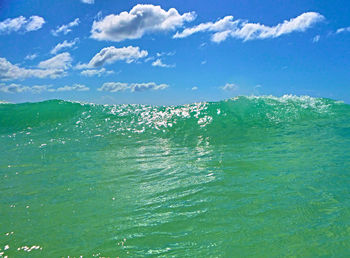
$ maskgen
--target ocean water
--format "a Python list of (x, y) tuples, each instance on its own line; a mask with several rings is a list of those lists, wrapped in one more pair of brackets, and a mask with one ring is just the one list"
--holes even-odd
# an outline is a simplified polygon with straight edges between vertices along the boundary
[(165, 257), (169, 256), (184, 257), (348, 257), (350, 253), (350, 105), (328, 99), (288, 96), (240, 97), (224, 101), (165, 107), (138, 105), (96, 105), (54, 100), (37, 103), (0, 104), (0, 256), (19, 257)]

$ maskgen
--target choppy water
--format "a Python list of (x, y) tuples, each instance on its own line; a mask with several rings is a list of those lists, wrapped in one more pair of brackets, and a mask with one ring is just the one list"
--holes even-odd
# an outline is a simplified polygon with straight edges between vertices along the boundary
[(280, 98), (272, 97), (241, 97), (226, 101), (170, 107), (156, 107), (140, 105), (121, 105), (109, 106), (76, 103), (56, 100), (37, 103), (13, 104), (0, 104), (0, 255), (12, 257), (87, 257), (168, 256), (209, 257), (256, 256), (262, 257), (281, 256), (313, 257), (318, 256), (347, 257), (350, 250), (350, 105), (331, 100), (306, 97), (284, 96)]

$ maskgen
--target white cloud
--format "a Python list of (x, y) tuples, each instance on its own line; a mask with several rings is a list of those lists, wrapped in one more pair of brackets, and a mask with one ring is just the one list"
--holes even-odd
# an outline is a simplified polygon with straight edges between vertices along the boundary
[(40, 78), (44, 78), (48, 77), (53, 78), (61, 77), (67, 74), (65, 72), (63, 69), (28, 69), (20, 67), (11, 63), (7, 60), (4, 58), (0, 58), (0, 80), (8, 80), (23, 79), (33, 77)]
[(64, 52), (64, 53), (59, 54), (47, 60), (43, 61), (39, 63), (38, 67), (44, 69), (53, 69), (55, 70), (60, 69), (65, 70), (71, 67), (72, 58), (68, 52)]
[(9, 18), (1, 22), (0, 23), (0, 34), (8, 34), (12, 32), (20, 32), (24, 33), (38, 30), (44, 25), (45, 21), (42, 17), (38, 16), (32, 16), (28, 19), (22, 16), (19, 16), (19, 17), (11, 19)]
[(203, 60), (201, 63), (201, 65), (203, 65), (207, 63), (207, 60)]
[(19, 93), (28, 92), (35, 93), (39, 93), (43, 91), (47, 90), (48, 86), (44, 85), (38, 86), (40, 85), (32, 86), (26, 86), (19, 84), (17, 84), (13, 83), (8, 85), (4, 84), (0, 84), (0, 90), (1, 92), (10, 93)]
[(50, 85), (36, 85), (31, 87), (31, 92), (34, 93), (38, 94), (44, 91), (46, 91), (52, 86)]
[(173, 56), (177, 53), (174, 51), (170, 52), (162, 52), (156, 53), (157, 58), (158, 57), (167, 56)]
[(79, 42), (79, 38), (75, 38), (74, 40), (70, 41), (64, 40), (64, 42), (60, 43), (59, 43), (49, 52), (52, 54), (58, 54), (56, 53), (63, 49), (67, 48), (71, 48)]
[(147, 56), (148, 52), (144, 50), (140, 50), (140, 48), (131, 46), (120, 48), (116, 48), (114, 46), (108, 47), (104, 48), (92, 58), (88, 64), (79, 64), (75, 67), (78, 69), (93, 68), (101, 67), (105, 64), (111, 64), (117, 61), (125, 61), (126, 63), (130, 63), (134, 62), (139, 59)]
[(194, 91), (198, 90), (198, 87), (196, 85), (194, 88), (193, 86), (191, 90)]
[(201, 43), (198, 48), (201, 49), (205, 48), (207, 45), (207, 43), (205, 42), (203, 43)]
[(81, 0), (82, 3), (89, 4), (94, 4), (94, 0)]
[(324, 16), (315, 12), (308, 12), (302, 14), (295, 18), (283, 22), (271, 27), (257, 23), (251, 23), (239, 20), (233, 20), (233, 16), (227, 16), (214, 23), (211, 22), (203, 23), (191, 28), (187, 28), (180, 33), (178, 31), (172, 38), (182, 38), (187, 37), (195, 33), (208, 31), (209, 32), (213, 32), (211, 39), (214, 42), (218, 43), (225, 40), (229, 37), (241, 39), (244, 41), (259, 39), (274, 38), (297, 31), (302, 32), (309, 28), (316, 23), (324, 20)]
[(129, 83), (113, 82), (106, 82), (100, 87), (102, 88), (98, 88), (98, 91), (115, 92), (119, 92), (124, 91), (130, 88), (128, 84)]
[(35, 53), (33, 54), (28, 54), (25, 58), (25, 60), (35, 60), (33, 59), (37, 58), (38, 55)]
[(76, 18), (75, 20), (67, 24), (59, 26), (57, 26), (56, 30), (51, 30), (52, 35), (57, 36), (61, 33), (63, 33), (65, 35), (72, 31), (71, 28), (79, 25), (80, 21), (79, 18)]
[(45, 22), (45, 21), (42, 17), (36, 16), (31, 16), (28, 21), (25, 28), (26, 31), (34, 31), (38, 30), (42, 27)]
[(67, 86), (60, 87), (54, 90), (55, 91), (59, 92), (68, 91), (88, 91), (91, 89), (86, 86), (81, 84), (75, 84), (71, 86), (65, 85)]
[(148, 82), (150, 83), (134, 83), (130, 85), (130, 88), (131, 92), (138, 92), (148, 90), (163, 90), (169, 87), (169, 85), (165, 84), (161, 84), (157, 85), (157, 84), (153, 82)]
[(50, 87), (52, 86), (50, 85), (39, 85), (29, 86), (18, 84), (13, 83), (8, 85), (0, 83), (0, 90), (1, 92), (10, 93), (22, 93), (26, 92), (38, 94), (45, 91), (49, 92), (53, 92), (74, 91), (87, 91), (91, 89), (87, 87), (85, 85), (79, 84), (75, 84), (71, 86), (67, 86), (61, 87), (55, 89)]
[(238, 86), (232, 83), (226, 83), (225, 86), (221, 87), (222, 89), (228, 91), (237, 90), (238, 88)]
[(104, 68), (102, 68), (98, 70), (96, 69), (85, 70), (81, 72), (82, 75), (90, 77), (95, 76), (96, 76), (100, 77), (105, 74), (107, 75), (115, 73), (113, 72), (115, 71), (107, 70)]
[(146, 57), (145, 62), (148, 62), (153, 60), (156, 58), (153, 56), (151, 56), (147, 58)]
[[(208, 31), (213, 32), (226, 31), (230, 31), (236, 29), (238, 24), (240, 21), (238, 20), (234, 21), (232, 16), (227, 16), (223, 18), (214, 23), (210, 22), (200, 24), (191, 28), (187, 28), (180, 33), (178, 32), (172, 37), (177, 38), (182, 38), (187, 37), (195, 33), (200, 32)], [(202, 43), (201, 46), (203, 45)]]
[(24, 28), (24, 27), (27, 22), (26, 18), (22, 16), (19, 17), (11, 19), (9, 18), (1, 22), (0, 23), (0, 32), (3, 33), (7, 33), (16, 32)]
[(313, 43), (317, 43), (320, 39), (320, 35), (316, 35), (313, 39), (313, 41), (312, 39)]
[(82, 3), (90, 4), (94, 4), (94, 0), (81, 0)]
[(343, 28), (339, 28), (336, 32), (337, 34), (345, 32), (350, 32), (350, 27), (345, 27)]
[(145, 83), (132, 83), (132, 84), (117, 82), (107, 82), (102, 85), (101, 88), (98, 88), (98, 91), (115, 92), (119, 92), (128, 90), (131, 92), (138, 92), (150, 90), (163, 90), (169, 87), (169, 85), (165, 84), (157, 84), (153, 82)]
[(10, 93), (20, 93), (28, 91), (31, 89), (30, 87), (21, 85), (19, 84), (14, 84), (14, 83), (9, 85), (1, 84), (0, 85), (0, 90), (1, 92)]
[(113, 14), (107, 16), (100, 20), (94, 21), (91, 30), (91, 37), (98, 40), (105, 40), (118, 42), (127, 39), (136, 39), (140, 38), (147, 33), (159, 31), (170, 31), (182, 26), (185, 22), (189, 22), (195, 19), (195, 12), (190, 12), (180, 15), (178, 11), (174, 8), (172, 8), (167, 11), (158, 6), (142, 4), (138, 4), (132, 8), (129, 12), (124, 11), (117, 15)]
[(160, 67), (169, 68), (175, 67), (175, 66), (174, 64), (170, 65), (168, 64), (164, 64), (161, 59), (159, 59), (155, 60), (152, 64), (152, 66), (156, 66)]

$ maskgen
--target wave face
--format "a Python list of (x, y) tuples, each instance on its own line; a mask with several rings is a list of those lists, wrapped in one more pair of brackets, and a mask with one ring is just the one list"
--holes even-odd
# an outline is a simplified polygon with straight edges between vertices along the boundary
[(10, 246), (3, 249), (4, 255), (26, 257), (28, 252), (44, 257), (81, 256), (184, 256), (199, 257), (203, 256), (226, 257), (236, 254), (243, 256), (345, 256), (350, 248), (350, 208), (349, 195), (350, 173), (350, 105), (331, 100), (287, 95), (282, 97), (240, 97), (224, 101), (165, 107), (141, 105), (96, 105), (54, 100), (37, 103), (11, 104), (0, 104), (0, 246)]

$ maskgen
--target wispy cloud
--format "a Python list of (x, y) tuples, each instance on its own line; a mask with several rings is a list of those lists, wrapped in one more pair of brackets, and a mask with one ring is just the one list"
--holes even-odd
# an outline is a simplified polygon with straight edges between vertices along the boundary
[(200, 44), (198, 48), (201, 49), (205, 48), (207, 45), (207, 44), (208, 43), (204, 42)]
[(150, 90), (163, 90), (169, 87), (169, 85), (165, 84), (157, 84), (153, 82), (143, 83), (134, 83), (128, 84), (130, 83), (112, 82), (105, 82), (99, 89), (98, 87), (98, 91), (115, 92), (124, 92), (122, 91), (138, 92)]
[(86, 64), (79, 64), (75, 67), (78, 69), (95, 68), (100, 67), (106, 64), (111, 64), (118, 61), (123, 61), (127, 63), (131, 63), (134, 62), (139, 59), (146, 57), (149, 53), (145, 50), (142, 50), (141, 51), (139, 47), (128, 46), (129, 47), (116, 48), (113, 46), (104, 48), (98, 53)]
[(190, 89), (193, 91), (195, 91), (199, 89), (197, 88), (199, 87), (195, 86)]
[(67, 85), (53, 90), (57, 92), (72, 91), (88, 91), (91, 89), (86, 86), (82, 84), (75, 84), (71, 86)]
[(101, 77), (103, 75), (107, 75), (114, 74), (114, 71), (108, 70), (104, 69), (106, 68), (102, 68), (98, 70), (96, 69), (85, 70), (80, 73), (83, 75), (89, 77), (96, 76)]
[(25, 60), (33, 60), (39, 56), (35, 53), (33, 54), (28, 54), (25, 58)]
[(143, 61), (148, 62), (153, 60), (156, 58), (153, 56), (151, 56), (147, 58)]
[(11, 19), (9, 18), (1, 22), (0, 23), (0, 34), (8, 34), (14, 32), (26, 33), (27, 32), (39, 30), (45, 23), (45, 19), (39, 16), (32, 16), (28, 19), (22, 16), (19, 16), (19, 17)]
[(320, 39), (320, 35), (316, 35), (313, 39), (313, 41), (312, 39), (313, 43), (317, 43)]
[(87, 91), (91, 89), (82, 84), (75, 84), (71, 86), (66, 85), (66, 86), (61, 87), (57, 88), (52, 88), (52, 85), (40, 85), (28, 86), (14, 83), (5, 85), (7, 84), (0, 83), (0, 90), (1, 92), (10, 93), (31, 93), (38, 94), (44, 92), (54, 92), (75, 91)]
[(81, 0), (82, 3), (89, 4), (94, 4), (94, 0)]
[(321, 14), (314, 12), (308, 12), (300, 15), (298, 17), (287, 20), (272, 27), (258, 23), (252, 23), (240, 20), (234, 20), (232, 16), (227, 16), (215, 22), (202, 23), (191, 28), (187, 28), (181, 32), (177, 32), (172, 38), (184, 38), (199, 32), (212, 32), (211, 41), (218, 43), (223, 41), (230, 37), (240, 39), (244, 41), (260, 39), (275, 38), (294, 32), (303, 32), (315, 24), (324, 20), (325, 18)]
[(59, 26), (57, 26), (56, 30), (51, 30), (51, 34), (55, 36), (57, 36), (62, 33), (63, 34), (65, 35), (72, 31), (72, 29), (71, 28), (79, 25), (80, 21), (79, 18), (76, 18), (75, 20), (67, 24)]
[(74, 40), (70, 41), (64, 40), (64, 42), (60, 43), (59, 43), (49, 52), (52, 54), (56, 54), (63, 49), (71, 48), (75, 46), (79, 41), (79, 38), (75, 38)]
[(337, 29), (336, 33), (339, 34), (339, 33), (350, 32), (350, 27), (343, 27), (345, 28), (341, 28)]
[(158, 6), (147, 4), (138, 4), (131, 9), (130, 12), (123, 12), (119, 14), (112, 14), (107, 16), (100, 20), (94, 21), (91, 30), (91, 38), (98, 40), (105, 40), (118, 42), (127, 39), (136, 39), (141, 38), (144, 34), (153, 32), (170, 31), (182, 26), (186, 22), (191, 21), (195, 19), (195, 13), (191, 12), (185, 13), (181, 15), (175, 8), (172, 8), (167, 11)]
[(27, 86), (19, 84), (16, 84), (14, 83), (6, 85), (7, 84), (1, 84), (0, 82), (0, 90), (1, 92), (10, 93), (22, 93), (26, 92), (35, 93), (37, 94), (48, 90), (50, 86), (48, 85), (41, 85)]
[(59, 54), (47, 60), (40, 62), (38, 65), (39, 68), (48, 69), (53, 69), (55, 70), (60, 69), (65, 70), (71, 67), (72, 58), (68, 52), (64, 52), (64, 53)]
[(159, 59), (155, 60), (153, 63), (152, 61), (152, 66), (155, 66), (167, 68), (171, 68), (175, 67), (175, 64), (171, 64), (171, 65), (163, 63), (161, 59)]
[(239, 87), (235, 84), (231, 83), (227, 83), (222, 87), (220, 88), (226, 91), (231, 91), (239, 89), (237, 88)]
[(167, 56), (173, 56), (177, 53), (174, 51), (170, 52), (160, 52), (156, 53), (157, 58), (158, 57)]

